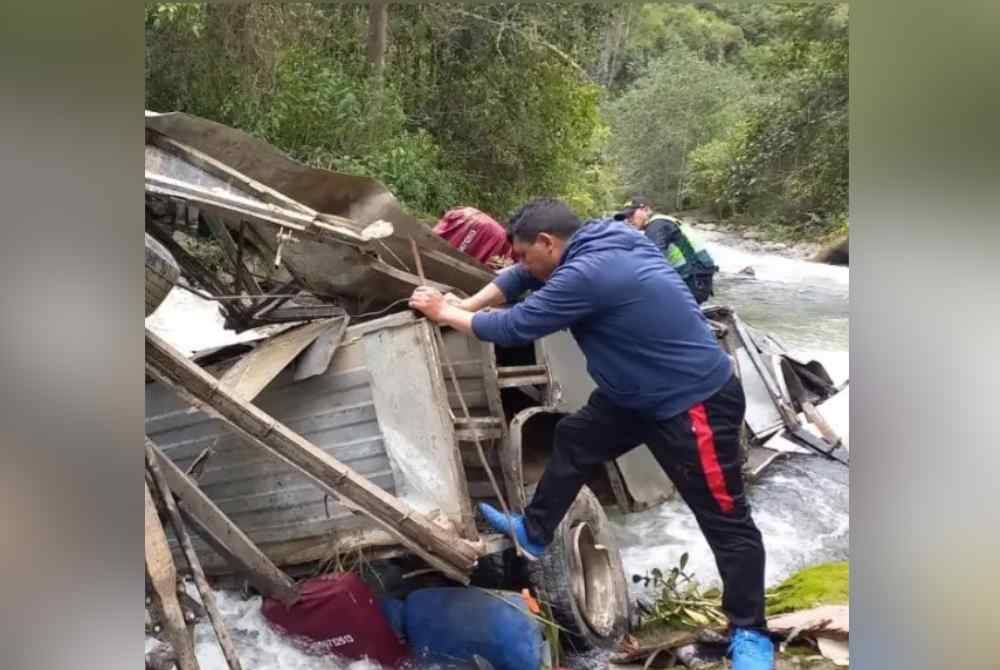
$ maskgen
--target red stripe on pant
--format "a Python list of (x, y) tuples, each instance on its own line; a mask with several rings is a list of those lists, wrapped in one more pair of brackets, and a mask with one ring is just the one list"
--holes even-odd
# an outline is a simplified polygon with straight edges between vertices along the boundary
[(726, 487), (725, 480), (717, 456), (713, 431), (708, 421), (707, 414), (704, 404), (700, 403), (690, 409), (689, 413), (696, 438), (700, 462), (707, 481), (708, 486), (714, 498), (724, 513), (731, 513), (734, 508), (733, 500)]

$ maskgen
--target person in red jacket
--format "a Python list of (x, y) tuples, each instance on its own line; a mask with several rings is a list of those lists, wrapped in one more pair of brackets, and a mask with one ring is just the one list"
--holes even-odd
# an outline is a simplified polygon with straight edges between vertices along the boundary
[(446, 211), (434, 228), (434, 233), (443, 238), (454, 248), (495, 269), (513, 264), (512, 247), (504, 227), (487, 214), (473, 207), (459, 207)]

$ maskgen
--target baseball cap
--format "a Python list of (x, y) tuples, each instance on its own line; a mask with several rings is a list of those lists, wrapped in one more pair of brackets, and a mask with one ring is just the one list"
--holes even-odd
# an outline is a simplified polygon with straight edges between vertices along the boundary
[(624, 207), (612, 217), (617, 220), (624, 220), (632, 216), (635, 210), (645, 207), (652, 208), (652, 202), (643, 196), (634, 196), (622, 206)]

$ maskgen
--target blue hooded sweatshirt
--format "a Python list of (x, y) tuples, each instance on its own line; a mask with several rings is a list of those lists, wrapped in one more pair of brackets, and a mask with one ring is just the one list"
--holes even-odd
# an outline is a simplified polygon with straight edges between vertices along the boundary
[(512, 305), (527, 289), (535, 291), (513, 308), (476, 313), (471, 324), (477, 338), (506, 346), (522, 345), (568, 327), (586, 357), (588, 370), (602, 394), (619, 407), (638, 410), (662, 421), (681, 413), (716, 393), (733, 374), (730, 358), (720, 347), (705, 318), (682, 279), (666, 261), (660, 250), (641, 233), (624, 224), (610, 219), (586, 223), (569, 240), (558, 265), (546, 282), (537, 281), (520, 264), (506, 270), (494, 282)]

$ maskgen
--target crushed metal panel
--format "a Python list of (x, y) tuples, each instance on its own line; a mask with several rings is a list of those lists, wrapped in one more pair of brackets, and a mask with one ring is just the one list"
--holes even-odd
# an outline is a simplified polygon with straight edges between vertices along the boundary
[(587, 371), (586, 359), (569, 331), (563, 330), (546, 336), (539, 341), (539, 347), (543, 360), (539, 361), (547, 367), (551, 378), (549, 403), (555, 411), (567, 413), (574, 412), (586, 405), (592, 391), (596, 388), (596, 384)]
[(753, 363), (750, 356), (745, 347), (741, 347), (736, 350), (735, 354), (741, 377), (741, 381), (746, 399), (746, 411), (745, 418), (747, 424), (756, 437), (760, 437), (768, 435), (780, 429), (783, 425), (781, 415), (768, 392), (765, 383)]
[(330, 214), (359, 233), (368, 225), (380, 220), (392, 223), (393, 233), (382, 241), (400, 258), (409, 258), (409, 238), (414, 238), (419, 245), (428, 278), (472, 294), (495, 277), (487, 268), (470, 257), (456, 250), (432, 232), (431, 228), (405, 211), (393, 195), (382, 184), (371, 178), (336, 173), (298, 163), (268, 144), (242, 131), (211, 121), (183, 113), (171, 113), (145, 117), (146, 127), (205, 154), (248, 177), (322, 214), (320, 220)]
[[(841, 440), (841, 445), (849, 454), (849, 435), (850, 404), (849, 386), (816, 407)], [(782, 431), (763, 444), (768, 449), (791, 453), (816, 454), (816, 452), (803, 446), (786, 436), (786, 431)], [(798, 417), (801, 423), (801, 428), (813, 435), (818, 439), (823, 439), (821, 432), (805, 415), (800, 413)]]
[[(542, 339), (540, 343), (543, 358), (551, 379), (551, 400), (559, 412), (574, 412), (585, 406), (592, 392), (597, 385), (587, 371), (586, 360), (577, 343), (568, 331), (559, 331)], [(615, 460), (623, 481), (637, 508), (651, 507), (669, 498), (675, 489), (665, 471), (659, 465), (646, 445), (641, 445)]]
[(293, 360), (318, 337), (330, 328), (338, 326), (342, 319), (330, 319), (310, 323), (269, 339), (242, 358), (226, 372), (220, 380), (220, 385), (241, 399), (250, 402)]
[(751, 446), (748, 452), (748, 459), (745, 467), (745, 471), (748, 477), (752, 480), (758, 478), (769, 465), (782, 455), (782, 451), (756, 446)]
[(235, 202), (246, 201), (252, 202), (263, 209), (267, 203), (258, 199), (248, 191), (231, 184), (199, 167), (193, 165), (181, 158), (153, 145), (145, 144), (145, 176), (160, 178), (166, 184), (170, 180), (211, 193), (224, 199), (231, 199)]
[(345, 316), (332, 319), (330, 327), (320, 334), (313, 343), (307, 347), (297, 361), (294, 376), (294, 381), (301, 381), (326, 372), (338, 347), (343, 339), (349, 322), (349, 317)]
[[(158, 383), (146, 384), (146, 432), (172, 461), (185, 470), (207, 447), (212, 453), (197, 484), (258, 546), (280, 563), (290, 555), (284, 547), (304, 543), (331, 544), (337, 538), (377, 534), (379, 527), (370, 519), (353, 513), (289, 465), (246, 444), (220, 421), (186, 405), (172, 390)], [(360, 338), (366, 329), (360, 326), (350, 328), (326, 373), (295, 383), (291, 369), (283, 370), (255, 400), (256, 405), (389, 493), (395, 493), (395, 485), (372, 400), (371, 379), (366, 367)], [(207, 563), (218, 564), (213, 552), (204, 544), (197, 549)]]
[(849, 450), (850, 408), (850, 387), (848, 386), (816, 407), (841, 439), (843, 446)]
[(471, 515), (451, 414), (441, 401), (443, 389), (435, 381), (435, 357), (432, 351), (431, 331), (425, 320), (410, 325), (384, 329), (366, 336), (363, 342), (366, 364), (372, 379), (372, 397), (385, 448), (393, 470), (396, 495), (421, 512), (437, 509), (457, 523)]
[(673, 495), (675, 488), (669, 477), (660, 465), (646, 445), (641, 445), (615, 460), (629, 494), (634, 499), (633, 507), (634, 511), (640, 511), (659, 504), (667, 500)]
[(802, 446), (785, 436), (786, 431), (782, 431), (774, 435), (763, 444), (763, 448), (777, 452), (785, 453), (814, 454), (815, 452)]

